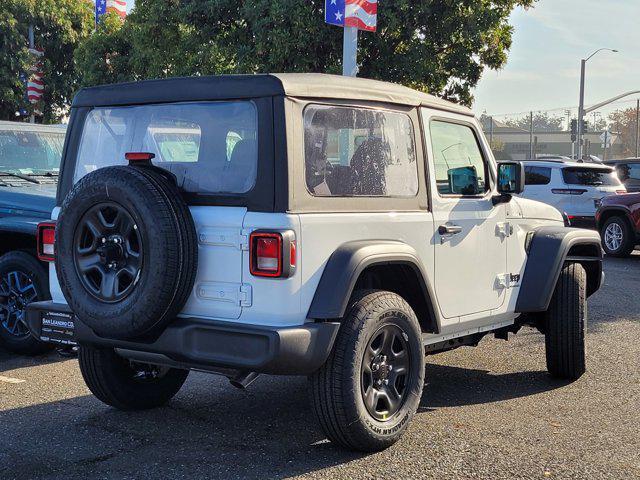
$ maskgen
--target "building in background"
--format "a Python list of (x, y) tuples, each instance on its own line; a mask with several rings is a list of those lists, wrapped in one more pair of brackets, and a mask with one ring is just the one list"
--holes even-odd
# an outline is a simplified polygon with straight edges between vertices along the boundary
[[(491, 144), (494, 154), (498, 160), (526, 160), (531, 158), (530, 152), (533, 151), (533, 158), (552, 155), (572, 156), (572, 149), (571, 132), (562, 130), (554, 131), (533, 131), (533, 135), (527, 130), (509, 125), (488, 117), (484, 117), (483, 122), (484, 131)], [(605, 155), (605, 150), (603, 142), (604, 131), (598, 131), (585, 133), (585, 155), (593, 155), (603, 159)], [(606, 159), (624, 158), (622, 145), (616, 134), (611, 134), (610, 145), (606, 148)]]

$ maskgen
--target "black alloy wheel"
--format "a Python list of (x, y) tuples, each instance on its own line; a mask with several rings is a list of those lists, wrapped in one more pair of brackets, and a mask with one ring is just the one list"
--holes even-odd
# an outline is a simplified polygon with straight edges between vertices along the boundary
[(92, 207), (82, 217), (74, 235), (74, 264), (82, 285), (97, 299), (109, 303), (118, 302), (130, 294), (139, 278), (143, 263), (143, 250), (142, 239), (136, 223), (130, 213), (116, 202), (103, 202)]
[(29, 337), (30, 333), (29, 329), (26, 323), (26, 305), (37, 299), (39, 294), (33, 281), (25, 272), (17, 270), (13, 270), (4, 274), (0, 279), (0, 326), (11, 336), (21, 339)]
[(374, 334), (366, 348), (362, 364), (361, 385), (361, 391), (364, 403), (370, 415), (378, 421), (386, 421), (393, 417), (403, 406), (406, 396), (408, 380), (410, 376), (411, 360), (407, 334), (397, 325), (391, 323), (383, 326)]

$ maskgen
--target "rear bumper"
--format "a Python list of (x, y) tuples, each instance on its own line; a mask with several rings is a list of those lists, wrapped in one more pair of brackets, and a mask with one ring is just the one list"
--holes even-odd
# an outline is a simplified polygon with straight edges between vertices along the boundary
[(160, 336), (149, 342), (115, 340), (97, 336), (94, 332), (75, 317), (67, 305), (47, 301), (32, 303), (27, 308), (27, 320), (32, 334), (42, 341), (66, 345), (75, 344), (114, 348), (131, 358), (178, 367), (217, 371), (226, 369), (284, 375), (308, 375), (324, 364), (332, 348), (339, 326), (337, 322), (309, 323), (300, 326), (277, 328), (207, 320), (195, 318), (178, 318), (167, 326)]

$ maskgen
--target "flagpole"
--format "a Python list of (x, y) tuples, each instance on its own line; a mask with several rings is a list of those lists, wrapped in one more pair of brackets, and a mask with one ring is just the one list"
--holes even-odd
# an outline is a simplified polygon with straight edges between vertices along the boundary
[(349, 27), (345, 26), (343, 29), (343, 75), (348, 76), (355, 77), (358, 71), (357, 62), (358, 29), (355, 27)]
[[(32, 51), (35, 47), (34, 30), (34, 29), (33, 25), (29, 25), (29, 47)], [(32, 111), (32, 113), (30, 117), (30, 123), (35, 123), (35, 115)], [(27, 79), (28, 83), (29, 79)]]

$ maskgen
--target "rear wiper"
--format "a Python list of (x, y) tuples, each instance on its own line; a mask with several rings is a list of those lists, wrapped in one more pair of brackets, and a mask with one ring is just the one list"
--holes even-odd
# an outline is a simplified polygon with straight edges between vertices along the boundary
[(0, 175), (3, 175), (10, 176), (22, 179), (29, 182), (37, 184), (41, 184), (42, 183), (38, 180), (34, 178), (29, 177), (29, 176), (17, 173), (2, 171), (0, 171)]

